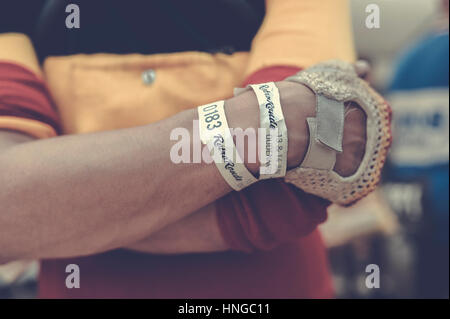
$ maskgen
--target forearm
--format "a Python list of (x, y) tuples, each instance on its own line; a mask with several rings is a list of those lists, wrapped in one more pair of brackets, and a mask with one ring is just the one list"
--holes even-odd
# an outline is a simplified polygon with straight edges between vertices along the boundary
[[(0, 202), (2, 206), (0, 217), (0, 251), (3, 258), (32, 257), (42, 258), (75, 256), (94, 253), (125, 246), (140, 240), (227, 194), (231, 189), (223, 179), (214, 164), (174, 164), (170, 158), (170, 150), (174, 142), (170, 142), (170, 133), (173, 128), (186, 128), (193, 137), (192, 124), (197, 116), (196, 110), (188, 110), (168, 119), (150, 125), (114, 131), (60, 137), (8, 146), (0, 153)], [(288, 114), (289, 143), (288, 166), (297, 166), (307, 147), (307, 131), (301, 119), (314, 110), (314, 101), (311, 97), (308, 89), (298, 85), (282, 89), (283, 107)], [(251, 92), (226, 100), (226, 112), (230, 127), (250, 128), (257, 129), (259, 121), (256, 100)], [(246, 163), (251, 172), (256, 173), (259, 165), (255, 163)], [(297, 94), (297, 102), (290, 94)], [(299, 107), (303, 102), (306, 108)]]
[[(156, 231), (217, 199), (231, 190), (220, 175), (214, 164), (174, 164), (170, 159), (170, 132), (172, 128), (180, 127), (188, 129), (192, 137), (192, 122), (196, 117), (196, 110), (189, 110), (163, 121), (148, 126), (91, 134), (66, 136), (9, 146), (0, 153), (0, 202), (2, 206), (0, 217), (0, 251), (2, 256), (23, 257), (61, 257), (94, 253), (122, 246), (136, 241)], [(257, 122), (257, 108), (253, 115)]]
[(142, 240), (127, 247), (129, 249), (141, 252), (160, 254), (175, 254), (192, 253), (215, 252), (228, 250), (229, 247), (225, 243), (220, 231), (216, 215), (216, 205), (212, 203), (176, 222), (149, 236)]

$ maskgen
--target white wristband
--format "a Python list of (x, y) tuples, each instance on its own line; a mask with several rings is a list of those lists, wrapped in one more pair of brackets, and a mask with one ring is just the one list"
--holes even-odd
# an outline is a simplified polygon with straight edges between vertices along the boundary
[(229, 129), (224, 109), (224, 100), (204, 105), (198, 107), (200, 137), (203, 144), (206, 144), (213, 159), (219, 171), (224, 179), (234, 190), (238, 191), (254, 183), (258, 180), (249, 172), (238, 153), (234, 144), (233, 138)]
[(254, 85), (250, 85), (257, 97), (260, 111), (260, 127), (263, 134), (259, 134), (261, 143), (260, 160), (261, 164), (260, 169), (260, 179), (277, 178), (284, 177), (286, 174), (287, 161), (288, 141), (287, 129), (282, 110), (280, 100), (279, 91), (274, 82), (270, 82)]

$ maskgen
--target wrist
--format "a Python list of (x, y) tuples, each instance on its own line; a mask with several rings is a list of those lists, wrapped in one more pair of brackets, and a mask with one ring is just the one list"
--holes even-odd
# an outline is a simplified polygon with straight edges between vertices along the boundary
[(283, 81), (276, 83), (280, 93), (280, 99), (285, 119), (288, 132), (288, 148), (287, 165), (288, 169), (299, 166), (303, 160), (308, 148), (309, 140), (309, 130), (307, 125), (306, 118), (315, 116), (315, 108), (316, 100), (315, 95), (310, 89), (303, 85), (290, 82)]
[[(309, 141), (309, 130), (307, 126), (306, 117), (315, 117), (315, 95), (310, 89), (303, 85), (296, 83), (282, 81), (276, 83), (280, 93), (280, 100), (284, 115), (288, 132), (288, 143), (287, 166), (289, 168), (297, 167), (302, 162), (307, 150)], [(252, 142), (249, 138), (245, 139), (243, 145), (237, 145), (240, 156), (242, 157), (247, 168), (254, 176), (258, 176), (260, 164), (258, 157), (259, 152), (258, 145), (259, 112), (258, 103), (254, 92), (248, 91), (226, 100), (225, 105), (225, 109), (230, 129), (241, 128), (245, 131), (249, 129), (256, 134)], [(255, 156), (249, 156), (250, 151), (254, 152), (256, 150)], [(256, 141), (256, 145), (252, 144)]]
[[(245, 138), (243, 143), (236, 143), (236, 136), (234, 136), (234, 141), (240, 155), (243, 160), (246, 167), (254, 176), (258, 176), (260, 163), (258, 157), (259, 152), (258, 145), (259, 111), (257, 101), (253, 92), (249, 91), (229, 99), (225, 101), (225, 110), (227, 117), (228, 124), (231, 129), (241, 128), (243, 131), (254, 132), (254, 138)], [(250, 152), (254, 152), (254, 154), (250, 154)]]

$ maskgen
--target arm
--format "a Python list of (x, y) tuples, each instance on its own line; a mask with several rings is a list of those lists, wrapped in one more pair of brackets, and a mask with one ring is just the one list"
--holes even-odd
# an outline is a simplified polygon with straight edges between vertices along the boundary
[[(210, 205), (192, 214), (137, 243), (130, 245), (128, 249), (151, 253), (184, 253), (222, 251), (228, 249), (250, 251), (256, 249), (269, 249), (279, 244), (292, 241), (313, 231), (326, 217), (326, 209), (329, 203), (315, 196), (309, 195), (287, 183), (277, 179), (261, 182), (237, 193), (231, 193), (217, 200), (214, 205)], [(357, 112), (350, 112), (346, 121), (351, 122), (344, 137), (345, 151), (338, 161), (335, 169), (343, 175), (349, 174), (357, 168), (360, 161), (354, 161), (356, 148), (352, 136), (360, 136), (364, 123)], [(257, 83), (286, 77), (288, 72), (296, 72), (288, 68), (277, 68), (264, 69), (248, 79)], [(357, 73), (363, 78), (368, 71), (368, 65), (360, 60), (355, 66)]]
[(216, 215), (217, 208), (215, 203), (210, 204), (155, 233), (142, 240), (127, 247), (129, 249), (141, 252), (161, 254), (170, 254), (191, 253), (224, 251), (229, 249), (228, 245), (224, 240), (219, 228)]
[[(20, 257), (58, 257), (87, 254), (115, 248), (134, 242), (191, 213), (223, 196), (231, 190), (219, 174), (214, 164), (173, 164), (169, 157), (171, 144), (169, 136), (172, 128), (184, 127), (192, 133), (192, 122), (196, 117), (196, 110), (188, 110), (166, 120), (146, 126), (107, 132), (57, 137), (38, 141), (20, 137), (16, 133), (2, 132), (0, 136), (0, 180), (0, 200), (3, 212), (0, 216), (0, 250), (3, 256)], [(248, 102), (254, 98), (243, 94), (244, 101), (240, 96), (227, 101), (226, 110), (231, 127), (257, 127), (257, 108)], [(289, 166), (297, 165), (299, 161), (295, 159)], [(258, 168), (250, 165), (255, 173)], [(293, 144), (298, 139), (291, 137)]]
[[(231, 190), (218, 173), (214, 165), (200, 164), (173, 164), (170, 159), (170, 129), (182, 126), (190, 130), (196, 115), (194, 109), (153, 125), (122, 130), (74, 136), (66, 136), (36, 141), (27, 140), (22, 143), (12, 143), (19, 139), (15, 133), (1, 133), (0, 174), (0, 202), (2, 206), (0, 217), (0, 250), (3, 257), (58, 257), (87, 254), (115, 248), (137, 240), (202, 207)], [(187, 185), (198, 185), (194, 189)]]
[[(143, 240), (128, 246), (127, 248), (141, 252), (166, 254), (221, 251), (229, 249), (240, 250), (250, 250), (249, 246), (253, 247), (254, 243), (264, 241), (264, 232), (271, 228), (271, 224), (288, 226), (281, 229), (285, 237), (277, 242), (286, 242), (312, 231), (325, 217), (325, 209), (328, 203), (313, 196), (309, 196), (280, 180), (267, 180), (258, 183), (260, 187), (251, 186), (238, 193), (234, 192), (218, 200), (214, 203), (149, 236)], [(266, 81), (282, 79), (296, 72), (297, 68), (286, 68), (264, 69), (250, 77), (243, 86), (252, 83), (260, 83)], [(282, 104), (288, 104), (288, 98), (281, 96)], [(295, 124), (287, 122), (288, 128)], [(289, 139), (289, 146), (293, 143)], [(304, 133), (308, 134), (305, 127)], [(304, 96), (305, 101), (308, 96)]]
[[(37, 258), (63, 257), (95, 253), (123, 246), (139, 240), (188, 215), (230, 192), (229, 186), (223, 181), (214, 164), (172, 164), (169, 155), (172, 144), (169, 137), (172, 128), (186, 128), (192, 136), (192, 121), (196, 119), (196, 110), (188, 110), (160, 122), (145, 126), (106, 132), (57, 137), (39, 141), (19, 133), (6, 131), (0, 132), (0, 202), (2, 206), (0, 217), (0, 250), (2, 259), (30, 257)], [(226, 111), (230, 127), (255, 128), (259, 125), (256, 102), (251, 93), (227, 100)], [(291, 100), (291, 106), (283, 109), (290, 120), (290, 139), (289, 166), (297, 166), (305, 149), (307, 136), (300, 132), (295, 132), (296, 123), (301, 122), (302, 111)], [(286, 84), (289, 92), (297, 94), (296, 99), (300, 101), (302, 96), (309, 97), (304, 102), (304, 109), (313, 112), (312, 93), (302, 85)], [(247, 165), (251, 171), (256, 172), (259, 165)], [(12, 96), (2, 100), (7, 105)], [(19, 98), (14, 102), (23, 100), (18, 91)], [(7, 83), (9, 79), (1, 79)]]

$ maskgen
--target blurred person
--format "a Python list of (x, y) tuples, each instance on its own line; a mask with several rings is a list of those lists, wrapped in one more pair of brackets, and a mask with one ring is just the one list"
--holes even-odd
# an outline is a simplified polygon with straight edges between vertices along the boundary
[[(280, 81), (306, 67), (331, 58), (353, 61), (354, 55), (347, 1), (330, 0), (207, 1), (166, 1), (127, 2), (119, 1), (77, 1), (81, 11), (81, 29), (65, 29), (67, 1), (22, 2), (1, 3), (0, 54), (0, 203), (0, 257), (4, 261), (23, 257), (41, 259), (38, 296), (45, 298), (325, 298), (333, 296), (325, 249), (316, 226), (325, 220), (328, 201), (306, 193), (280, 180), (265, 180), (238, 192), (230, 192), (213, 165), (168, 164), (170, 127), (191, 127), (197, 105), (230, 97), (233, 87), (268, 81)], [(285, 98), (283, 102), (291, 136), (289, 140), (290, 168), (299, 162), (307, 149), (305, 118), (315, 107), (314, 95), (304, 86), (278, 82)], [(352, 137), (337, 160), (336, 169), (347, 174), (357, 169), (365, 118), (360, 109), (352, 106), (353, 111), (347, 119)], [(258, 127), (254, 100), (246, 95), (226, 100), (230, 127)], [(66, 288), (66, 267), (69, 263), (79, 265), (81, 272), (81, 288)], [(35, 6), (37, 16), (30, 16), (30, 9), (22, 16), (23, 6)], [(259, 168), (246, 163), (253, 173)]]
[(389, 97), (394, 113), (393, 128), (395, 139), (390, 154), (388, 168), (385, 173), (390, 181), (420, 185), (421, 189), (421, 200), (424, 225), (417, 243), (419, 264), (418, 273), (418, 296), (448, 298), (449, 270), (449, 70), (448, 1), (442, 1), (441, 11), (435, 28), (416, 43), (405, 50), (397, 61), (392, 81), (389, 87)]

